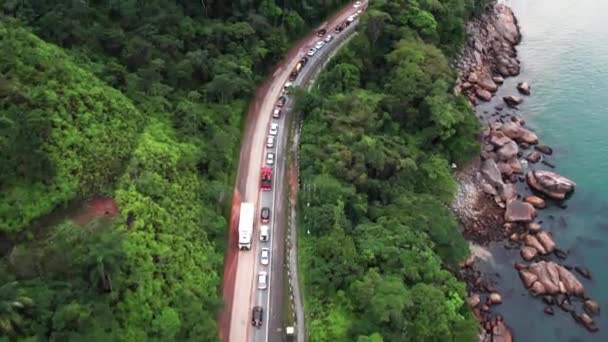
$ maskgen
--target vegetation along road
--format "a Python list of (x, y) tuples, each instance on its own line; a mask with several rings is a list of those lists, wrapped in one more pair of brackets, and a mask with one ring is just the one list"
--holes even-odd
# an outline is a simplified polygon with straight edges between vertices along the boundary
[(311, 90), (297, 102), (303, 118), (299, 159), (301, 185), (298, 197), (298, 259), (304, 292), (307, 333), (309, 341), (472, 341), (477, 339), (479, 326), (465, 301), (467, 294), (465, 286), (455, 275), (459, 262), (468, 255), (468, 247), (449, 208), (456, 186), (451, 174), (450, 163), (462, 164), (478, 151), (476, 140), (478, 125), (466, 98), (452, 94), (454, 74), (448, 63), (458, 52), (465, 38), (463, 26), (467, 18), (485, 5), (480, 1), (449, 1), (433, 2), (397, 1), (371, 1), (357, 28), (358, 33), (332, 61)]

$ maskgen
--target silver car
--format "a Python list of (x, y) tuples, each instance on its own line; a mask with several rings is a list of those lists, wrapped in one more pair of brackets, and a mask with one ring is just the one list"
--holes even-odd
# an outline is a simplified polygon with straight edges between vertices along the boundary
[(275, 141), (275, 137), (273, 136), (268, 136), (266, 146), (268, 148), (274, 148)]
[(274, 163), (275, 158), (275, 154), (271, 152), (270, 151), (267, 155), (266, 164), (271, 165), (275, 164)]
[(260, 259), (260, 263), (265, 266), (269, 264), (270, 253), (270, 249), (266, 247), (265, 247), (261, 249)]
[(267, 272), (263, 271), (260, 271), (258, 275), (258, 289), (262, 290), (266, 290), (268, 286), (268, 276)]
[(325, 45), (325, 42), (323, 41), (318, 41), (315, 46), (316, 49), (319, 50)]
[(311, 57), (314, 56), (317, 51), (317, 49), (313, 47), (314, 48), (310, 48), (307, 53), (307, 55)]
[(278, 132), (279, 125), (280, 124), (272, 122), (274, 123), (271, 123), (269, 131), (269, 135), (274, 136), (275, 136), (279, 133)]
[(281, 114), (281, 109), (279, 108), (275, 108), (273, 112), (272, 117), (277, 119), (280, 118)]

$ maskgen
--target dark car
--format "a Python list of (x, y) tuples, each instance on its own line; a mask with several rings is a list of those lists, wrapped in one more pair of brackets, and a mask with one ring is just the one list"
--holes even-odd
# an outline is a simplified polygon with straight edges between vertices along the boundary
[(284, 96), (280, 96), (278, 100), (276, 106), (279, 107), (283, 107), (285, 105), (287, 98)]
[(270, 218), (270, 208), (268, 207), (263, 207), (261, 210), (261, 220), (264, 224), (265, 223), (269, 222)]
[(303, 64), (301, 65), (304, 66), (306, 65), (308, 61), (308, 57), (304, 56), (299, 60), (299, 63)]
[(324, 27), (322, 30), (321, 28), (318, 32), (317, 30), (317, 36), (320, 37), (324, 36), (326, 33), (327, 31)]
[(252, 325), (257, 327), (261, 327), (263, 319), (263, 308), (259, 306), (255, 306), (252, 310)]

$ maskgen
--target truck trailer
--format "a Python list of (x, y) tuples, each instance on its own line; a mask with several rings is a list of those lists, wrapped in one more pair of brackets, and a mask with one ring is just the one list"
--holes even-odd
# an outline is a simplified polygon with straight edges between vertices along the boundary
[(238, 242), (239, 250), (251, 250), (251, 244), (253, 231), (254, 217), (254, 204), (250, 202), (242, 202), (240, 207), (239, 226), (238, 225), (239, 238)]

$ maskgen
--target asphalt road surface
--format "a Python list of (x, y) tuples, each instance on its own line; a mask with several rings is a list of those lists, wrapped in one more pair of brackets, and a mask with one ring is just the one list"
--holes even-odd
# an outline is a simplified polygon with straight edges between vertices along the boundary
[[(234, 196), (235, 200), (233, 206), (223, 287), (225, 310), (220, 319), (220, 336), (224, 341), (237, 342), (246, 341), (267, 342), (283, 341), (285, 337), (284, 329), (285, 269), (285, 237), (287, 226), (286, 172), (288, 127), (286, 123), (292, 104), (291, 100), (287, 101), (280, 119), (272, 119), (272, 112), (292, 69), (309, 48), (321, 39), (315, 35), (318, 28), (327, 27), (327, 33), (336, 36), (333, 31), (334, 27), (345, 20), (356, 11), (351, 3), (322, 24), (287, 53), (286, 57), (278, 64), (273, 73), (258, 90), (254, 101), (250, 106), (245, 124)], [(235, 225), (235, 211), (238, 218), (239, 202), (255, 202), (256, 212), (251, 251), (238, 251), (235, 234), (238, 229)], [(335, 38), (310, 59), (293, 85), (299, 85), (316, 67), (320, 67), (329, 50), (334, 49), (338, 44)], [(272, 191), (260, 191), (260, 171), (262, 166), (266, 166), (266, 152), (275, 152)], [(261, 242), (259, 238), (260, 210), (266, 206), (271, 208), (270, 233), (270, 242)], [(256, 304), (264, 308), (264, 318), (262, 327), (256, 328), (251, 325), (251, 310)], [(266, 142), (271, 121), (280, 124), (274, 149), (266, 149)], [(265, 271), (269, 274), (267, 290), (259, 290), (257, 276), (260, 271)], [(270, 265), (265, 266), (260, 264), (260, 253), (262, 247), (269, 247), (271, 251)]]

